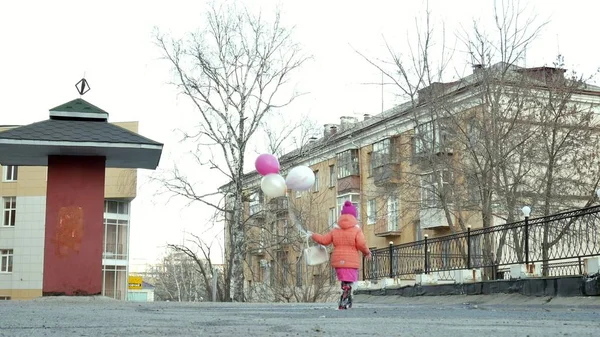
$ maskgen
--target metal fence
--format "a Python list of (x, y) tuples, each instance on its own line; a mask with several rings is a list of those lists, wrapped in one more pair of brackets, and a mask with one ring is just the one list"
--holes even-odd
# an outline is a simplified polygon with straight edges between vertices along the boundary
[(451, 279), (453, 270), (478, 268), (482, 270), (483, 280), (510, 278), (509, 265), (518, 264), (528, 265), (541, 263), (541, 275), (548, 276), (582, 275), (584, 271), (583, 258), (600, 254), (600, 206), (595, 206), (537, 218), (525, 218), (525, 220), (492, 227), (470, 230), (451, 235), (424, 240), (373, 250), (371, 259), (363, 258), (363, 279), (368, 280), (387, 278), (414, 279), (417, 274), (437, 272), (441, 279)]

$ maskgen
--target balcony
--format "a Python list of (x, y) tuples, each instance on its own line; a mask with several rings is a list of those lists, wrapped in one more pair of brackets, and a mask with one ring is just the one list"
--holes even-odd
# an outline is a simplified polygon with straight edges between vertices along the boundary
[(337, 183), (337, 189), (338, 195), (341, 194), (352, 193), (356, 193), (360, 192), (360, 175), (350, 175), (342, 178), (338, 178)]
[(249, 207), (249, 216), (253, 218), (263, 218), (265, 217), (265, 213), (263, 204), (261, 203), (258, 203), (254, 204), (250, 204)]
[(280, 197), (271, 199), (269, 202), (269, 210), (279, 215), (285, 214), (288, 210), (289, 206), (288, 198), (284, 196), (285, 197)]
[(375, 186), (380, 187), (399, 184), (400, 180), (400, 164), (396, 163), (387, 163), (381, 166), (373, 168), (372, 174)]
[(421, 229), (431, 229), (444, 228), (448, 228), (449, 226), (444, 213), (444, 210), (439, 208), (426, 208), (420, 210), (420, 221)]
[(399, 221), (394, 224), (389, 222), (386, 216), (377, 219), (375, 224), (374, 231), (375, 236), (381, 237), (398, 236), (402, 233), (399, 226)]

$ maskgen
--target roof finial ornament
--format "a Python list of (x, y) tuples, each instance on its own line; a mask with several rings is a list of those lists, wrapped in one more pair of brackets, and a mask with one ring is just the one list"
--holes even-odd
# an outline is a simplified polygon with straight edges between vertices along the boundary
[(84, 77), (78, 82), (77, 82), (75, 86), (76, 86), (77, 90), (81, 96), (88, 92), (91, 89), (85, 77)]

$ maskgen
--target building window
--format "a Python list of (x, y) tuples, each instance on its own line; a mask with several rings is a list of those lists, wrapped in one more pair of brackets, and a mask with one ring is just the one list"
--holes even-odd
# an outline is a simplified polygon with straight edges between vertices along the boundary
[(388, 231), (398, 231), (399, 227), (398, 225), (399, 211), (399, 201), (397, 196), (390, 196), (388, 199), (387, 204), (387, 208), (388, 210), (387, 215), (387, 219)]
[(263, 191), (259, 191), (257, 192), (256, 192), (251, 195), (251, 199), (249, 203), (249, 215), (251, 216), (257, 214), (261, 212), (263, 208), (264, 196), (262, 192)]
[(372, 177), (373, 175), (373, 170), (374, 166), (373, 159), (373, 154), (374, 153), (370, 152), (368, 154), (367, 152), (368, 166), (368, 177)]
[(104, 212), (106, 213), (119, 214), (129, 214), (129, 202), (127, 201), (111, 200), (105, 200), (105, 208)]
[(2, 225), (5, 226), (10, 227), (14, 227), (15, 225), (16, 213), (16, 197), (4, 197), (3, 200), (3, 221)]
[(11, 249), (0, 249), (0, 272), (5, 273), (11, 273), (13, 270), (13, 250)]
[(18, 166), (8, 165), (3, 167), (3, 181), (7, 182), (16, 181), (17, 181), (18, 175)]
[(338, 179), (344, 178), (350, 176), (359, 175), (358, 149), (351, 149), (338, 154), (337, 155), (338, 175)]
[(128, 280), (127, 267), (119, 265), (103, 265), (103, 284), (102, 295), (104, 296), (121, 300), (125, 300), (126, 299)]
[(446, 204), (452, 204), (453, 197), (452, 196), (452, 189), (449, 187), (452, 180), (452, 172), (448, 170), (438, 170), (425, 174), (421, 176), (421, 208), (438, 208), (442, 206), (441, 200), (444, 198)]
[(420, 223), (421, 222), (417, 220), (416, 222), (415, 220), (413, 227), (414, 237), (414, 241), (419, 241), (423, 240), (423, 234), (422, 229)]
[(351, 193), (349, 194), (341, 195), (337, 197), (337, 214), (341, 214), (341, 212), (343, 205), (347, 200), (351, 201), (354, 206), (356, 207), (357, 211), (357, 219), (360, 221), (361, 214), (360, 209), (360, 195), (356, 193)]
[(369, 199), (367, 202), (367, 223), (368, 225), (372, 225), (376, 223), (377, 217), (376, 203), (376, 199)]
[(372, 168), (378, 168), (390, 163), (392, 158), (391, 153), (392, 153), (391, 148), (391, 142), (390, 138), (388, 138), (373, 144), (373, 149), (371, 159), (371, 164)]
[(302, 194), (301, 191), (296, 190), (295, 193), (295, 197), (297, 198), (301, 198)]
[(108, 259), (115, 259), (126, 260), (128, 255), (128, 220), (105, 218), (104, 221), (105, 230), (103, 258)]
[(319, 190), (319, 172), (317, 169), (315, 172), (314, 170), (315, 181), (313, 187), (313, 192), (318, 192)]
[(0, 301), (5, 300), (11, 300), (11, 296), (0, 296)]
[(334, 206), (333, 208), (329, 208), (328, 220), (328, 224), (331, 228), (333, 225), (337, 220), (337, 214), (336, 209)]
[(335, 165), (330, 165), (329, 168), (329, 187), (334, 187), (336, 183), (336, 178)]
[(450, 152), (445, 147), (448, 141), (448, 134), (449, 129), (442, 124), (444, 123), (430, 121), (417, 126), (415, 130), (415, 141), (413, 145), (415, 154), (420, 154), (444, 152)]

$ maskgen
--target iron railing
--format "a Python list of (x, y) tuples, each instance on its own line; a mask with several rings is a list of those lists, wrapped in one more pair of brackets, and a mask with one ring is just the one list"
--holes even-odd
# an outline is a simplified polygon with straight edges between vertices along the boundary
[(460, 233), (441, 237), (429, 238), (419, 241), (372, 250), (372, 259), (363, 258), (362, 279), (369, 280), (387, 278), (414, 279), (417, 274), (437, 272), (450, 278), (450, 271), (462, 269), (482, 269), (482, 277), (487, 280), (507, 278), (508, 266), (515, 264), (532, 264), (541, 263), (542, 276), (580, 275), (584, 273), (583, 258), (600, 255), (600, 205), (555, 214), (545, 217), (533, 218), (488, 228), (470, 229)]

